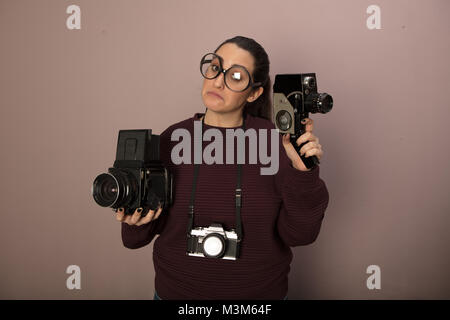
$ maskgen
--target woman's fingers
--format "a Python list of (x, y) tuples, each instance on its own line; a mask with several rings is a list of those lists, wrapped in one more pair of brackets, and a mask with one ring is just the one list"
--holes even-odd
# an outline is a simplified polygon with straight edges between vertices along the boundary
[(323, 151), (320, 149), (315, 148), (307, 151), (306, 150), (305, 157), (309, 157), (315, 155), (320, 161), (321, 157), (322, 159)]
[(157, 219), (161, 213), (163, 208), (159, 207), (158, 210), (149, 210), (148, 214), (144, 217), (139, 220), (136, 224), (138, 226), (143, 225), (149, 223), (149, 222)]
[(160, 208), (157, 210), (155, 215), (152, 220), (154, 220), (158, 219), (158, 218), (160, 215), (162, 211), (162, 207), (158, 207)]
[(315, 149), (320, 150), (321, 150), (321, 145), (316, 142), (312, 141), (307, 143), (300, 149), (300, 155), (308, 154), (308, 152)]
[(305, 132), (299, 137), (295, 141), (298, 147), (304, 143), (304, 144), (300, 149), (298, 153), (290, 142), (290, 135), (289, 133), (282, 135), (282, 143), (285, 148), (286, 153), (288, 157), (292, 162), (293, 167), (302, 171), (308, 171), (306, 167), (300, 157), (304, 155), (307, 157), (314, 155), (320, 160), (323, 154), (322, 147), (319, 142), (319, 138), (312, 133), (314, 123), (312, 119), (306, 118), (301, 121), (305, 126)]
[(310, 131), (301, 135), (296, 141), (296, 143), (298, 146), (305, 142), (310, 141), (314, 141), (318, 143), (319, 141), (318, 137), (317, 137)]
[(314, 121), (313, 120), (309, 118), (306, 118), (302, 120), (302, 124), (306, 125), (305, 126), (305, 131), (308, 132), (313, 131), (314, 123)]
[(121, 222), (125, 221), (124, 220), (124, 213), (123, 208), (119, 208), (116, 212), (116, 219)]
[(123, 222), (129, 224), (127, 225), (132, 225), (131, 220), (131, 218), (132, 216), (128, 214), (129, 215), (125, 215), (125, 217), (123, 221)]
[(141, 217), (143, 210), (142, 208), (137, 208), (134, 212), (133, 214), (125, 214), (123, 208), (119, 208), (117, 211), (116, 215), (116, 219), (121, 222), (126, 223), (129, 225), (134, 225), (138, 226), (149, 223), (149, 222), (157, 219), (160, 215), (162, 211), (162, 207), (160, 207), (156, 210), (149, 210), (149, 211), (145, 217)]
[(155, 211), (150, 209), (146, 216), (140, 219), (136, 224), (138, 226), (149, 223), (151, 221), (152, 221)]
[(137, 208), (133, 214), (132, 213), (130, 221), (132, 225), (133, 223), (133, 225), (137, 223), (141, 217), (142, 212), (142, 208)]

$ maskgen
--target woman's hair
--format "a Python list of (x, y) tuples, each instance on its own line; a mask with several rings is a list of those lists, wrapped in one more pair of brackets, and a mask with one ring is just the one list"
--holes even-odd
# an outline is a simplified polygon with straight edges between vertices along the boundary
[(237, 36), (226, 40), (220, 44), (214, 52), (215, 54), (225, 43), (232, 43), (249, 52), (254, 57), (254, 69), (252, 77), (254, 82), (262, 82), (263, 92), (255, 101), (246, 103), (243, 111), (254, 116), (260, 117), (272, 121), (272, 105), (270, 93), (271, 85), (271, 80), (269, 74), (270, 61), (267, 54), (263, 47), (253, 39), (241, 36)]

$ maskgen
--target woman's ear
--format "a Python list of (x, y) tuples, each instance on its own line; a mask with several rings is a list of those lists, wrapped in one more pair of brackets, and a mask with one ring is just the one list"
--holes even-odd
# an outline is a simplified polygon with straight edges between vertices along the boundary
[(248, 102), (250, 103), (253, 102), (258, 99), (261, 94), (263, 93), (264, 89), (263, 87), (258, 87), (258, 89), (252, 91), (250, 95), (248, 96), (247, 101)]

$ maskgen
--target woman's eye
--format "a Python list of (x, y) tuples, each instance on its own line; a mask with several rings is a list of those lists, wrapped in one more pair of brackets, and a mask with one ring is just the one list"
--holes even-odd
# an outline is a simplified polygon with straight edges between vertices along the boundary
[(216, 72), (219, 70), (219, 66), (215, 65), (211, 65), (212, 70)]

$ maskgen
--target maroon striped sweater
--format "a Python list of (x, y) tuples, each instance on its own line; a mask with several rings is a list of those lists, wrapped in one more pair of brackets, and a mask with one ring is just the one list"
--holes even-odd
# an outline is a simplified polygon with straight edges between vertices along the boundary
[[(122, 238), (124, 246), (131, 249), (140, 248), (150, 243), (159, 234), (155, 241), (153, 251), (153, 259), (155, 270), (155, 288), (162, 299), (284, 299), (288, 290), (288, 275), (292, 258), (291, 247), (311, 244), (317, 238), (325, 211), (328, 205), (329, 195), (324, 181), (319, 178), (319, 167), (305, 173), (292, 167), (291, 161), (287, 156), (279, 136), (279, 171), (273, 175), (260, 175), (260, 168), (270, 166), (261, 164), (258, 157), (258, 164), (249, 164), (247, 142), (245, 163), (242, 167), (242, 207), (241, 211), (243, 234), (239, 258), (235, 260), (213, 259), (186, 255), (187, 241), (188, 208), (190, 200), (193, 177), (193, 164), (173, 164), (171, 160), (171, 149), (178, 141), (171, 141), (171, 132), (178, 128), (188, 129), (194, 141), (194, 121), (200, 121), (201, 113), (196, 113), (193, 117), (172, 125), (161, 134), (161, 159), (165, 165), (174, 175), (174, 201), (170, 209), (163, 211), (158, 219), (142, 226), (132, 226), (122, 223)], [(236, 159), (233, 164), (200, 164), (196, 193), (194, 227), (208, 226), (213, 222), (221, 222), (226, 231), (235, 228), (235, 192), (237, 172)], [(247, 115), (245, 119), (246, 128), (263, 129), (275, 129), (272, 121)], [(222, 131), (224, 138), (223, 158), (225, 163), (225, 128), (210, 126), (204, 123), (204, 129), (216, 128)], [(268, 152), (270, 153), (270, 130), (267, 131)], [(212, 142), (203, 141), (204, 147)], [(192, 147), (191, 157), (193, 162), (194, 152)]]

